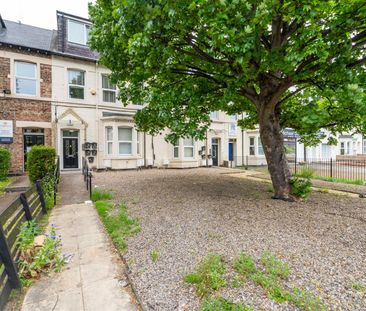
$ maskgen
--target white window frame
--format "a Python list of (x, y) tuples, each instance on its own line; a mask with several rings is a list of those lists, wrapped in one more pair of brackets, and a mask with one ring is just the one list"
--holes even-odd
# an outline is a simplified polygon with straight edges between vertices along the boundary
[(341, 142), (340, 143), (340, 155), (345, 155), (345, 142), (343, 141)]
[(140, 132), (138, 131), (136, 131), (136, 151), (137, 155), (140, 155), (141, 154), (140, 141)]
[(219, 111), (211, 111), (210, 114), (210, 119), (213, 120), (218, 120), (219, 118)]
[[(69, 99), (78, 100), (85, 100), (85, 84), (86, 76), (85, 71), (80, 69), (76, 69), (70, 68), (71, 69), (67, 69), (67, 73), (68, 89), (68, 97)], [(79, 72), (83, 74), (84, 85), (70, 83), (70, 80), (69, 73), (73, 71), (74, 72)], [(70, 91), (70, 87), (78, 88), (83, 89), (83, 98), (71, 97)]]
[[(183, 156), (184, 158), (188, 158), (190, 159), (194, 158), (194, 150), (195, 152), (194, 143), (194, 139), (192, 138), (187, 138), (183, 139)], [(192, 156), (186, 156), (185, 154), (185, 150), (187, 149), (191, 149), (192, 151)], [(186, 140), (191, 140), (192, 142), (192, 144), (190, 145), (186, 145)]]
[[(37, 83), (37, 65), (36, 63), (19, 60), (15, 60), (14, 63), (15, 82), (14, 86), (15, 92), (13, 93), (26, 96), (37, 96), (38, 91), (37, 88), (38, 88)], [(29, 94), (18, 92), (17, 91), (16, 83), (17, 79), (21, 79), (26, 80), (35, 81), (35, 93), (33, 94)], [(23, 76), (17, 74), (17, 64), (22, 64), (20, 63), (34, 65), (35, 70), (34, 71), (34, 78)]]
[[(67, 38), (68, 42), (75, 44), (83, 45), (86, 46), (87, 44), (88, 39), (88, 35), (89, 31), (88, 30), (90, 27), (91, 26), (80, 21), (77, 21), (72, 19), (68, 19), (67, 30)], [(78, 42), (70, 40), (70, 23), (78, 24), (83, 26), (83, 30), (84, 34), (83, 35), (84, 39), (83, 42)]]
[(363, 154), (366, 154), (366, 139), (363, 139)]
[[(117, 130), (118, 148), (118, 155), (123, 156), (131, 156), (133, 153), (133, 128), (131, 127), (122, 126), (118, 126)], [(119, 140), (119, 129), (129, 129), (131, 132), (131, 139), (130, 141), (124, 140)], [(125, 144), (129, 143), (131, 146), (131, 153), (126, 154), (120, 153), (120, 145), (121, 143), (125, 143)]]
[[(103, 78), (107, 78), (108, 79), (110, 84), (112, 84), (109, 79), (108, 74), (102, 74), (102, 80), (101, 78), (102, 88), (102, 100), (103, 102), (112, 103), (116, 103), (116, 88), (115, 84), (113, 89), (103, 87)], [(114, 101), (105, 101), (104, 98), (104, 92), (113, 93), (114, 93)]]
[[(106, 144), (106, 155), (113, 155), (113, 142), (114, 130), (112, 126), (106, 126), (105, 128)], [(108, 139), (108, 130), (111, 130), (111, 135), (112, 135), (111, 139)], [(108, 146), (111, 145), (111, 152), (109, 152), (109, 150)]]
[[(258, 136), (257, 141), (257, 153), (259, 156), (263, 156), (265, 155), (264, 152), (264, 148), (262, 143), (261, 140), (260, 136)], [(262, 150), (261, 152), (259, 151)]]
[(178, 159), (179, 157), (179, 149), (180, 145), (179, 147), (180, 144), (178, 139), (175, 144), (173, 146), (173, 158)]
[(250, 138), (249, 136), (249, 156), (254, 156), (256, 155), (255, 150), (256, 152), (255, 148), (256, 150), (255, 146), (256, 148), (255, 143), (255, 136), (251, 136)]

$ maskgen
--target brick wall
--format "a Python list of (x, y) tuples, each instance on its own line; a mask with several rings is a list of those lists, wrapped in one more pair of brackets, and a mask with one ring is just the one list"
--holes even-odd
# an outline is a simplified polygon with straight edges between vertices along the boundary
[(10, 73), (10, 60), (11, 59), (7, 58), (0, 57), (0, 92), (3, 93), (1, 92), (5, 89), (10, 89), (10, 78), (8, 78), (8, 76)]
[[(51, 102), (47, 101), (20, 99), (8, 97), (0, 98), (0, 119), (7, 120), (13, 120), (13, 126), (14, 130), (13, 137), (13, 144), (0, 144), (1, 147), (4, 147), (10, 150), (12, 155), (12, 159), (11, 173), (18, 174), (23, 173), (23, 157), (24, 153), (23, 138), (23, 128), (16, 127), (16, 121), (51, 122)], [(52, 145), (51, 129), (46, 129), (44, 129), (45, 141), (46, 145)]]
[(51, 65), (43, 64), (41, 62), (40, 67), (40, 79), (41, 77), (40, 86), (40, 96), (42, 97), (46, 97), (51, 98), (52, 96), (52, 69)]

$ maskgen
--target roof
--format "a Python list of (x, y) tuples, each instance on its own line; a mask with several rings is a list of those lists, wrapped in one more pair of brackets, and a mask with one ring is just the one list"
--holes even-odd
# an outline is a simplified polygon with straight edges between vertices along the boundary
[(0, 28), (0, 43), (7, 45), (22, 47), (45, 52), (51, 52), (51, 48), (53, 35), (53, 31), (47, 29), (41, 28), (7, 20), (3, 20), (6, 28)]

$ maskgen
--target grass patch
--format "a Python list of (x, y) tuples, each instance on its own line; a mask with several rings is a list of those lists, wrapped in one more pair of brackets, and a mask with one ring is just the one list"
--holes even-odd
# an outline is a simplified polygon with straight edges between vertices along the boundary
[(150, 257), (151, 259), (154, 263), (158, 260), (159, 256), (160, 255), (158, 250), (155, 249), (150, 252)]
[(342, 178), (328, 177), (318, 176), (314, 175), (314, 172), (313, 173), (310, 177), (306, 177), (311, 173), (309, 173), (306, 171), (304, 174), (303, 171), (298, 172), (300, 173), (293, 174), (293, 176), (297, 177), (314, 179), (319, 180), (336, 183), (341, 183), (359, 185), (366, 185), (366, 180), (360, 179), (350, 179)]
[(106, 200), (111, 200), (113, 198), (113, 194), (110, 192), (106, 190), (100, 189), (96, 189), (92, 191), (92, 192), (91, 200), (94, 202)]
[(0, 196), (1, 196), (5, 194), (5, 188), (11, 184), (14, 180), (14, 178), (10, 178), (12, 177), (5, 179), (7, 180), (0, 181)]
[(282, 283), (282, 280), (287, 279), (290, 275), (290, 270), (288, 264), (280, 260), (269, 252), (264, 252), (261, 257), (260, 262), (262, 266), (261, 269), (257, 267), (254, 258), (242, 252), (234, 261), (234, 269), (242, 276), (260, 286), (265, 290), (269, 298), (278, 302), (281, 303), (286, 301), (296, 306), (302, 310), (312, 311), (313, 310), (326, 310), (320, 299), (310, 292), (296, 288), (292, 289), (286, 289)]
[(127, 243), (126, 238), (135, 234), (140, 231), (140, 226), (138, 220), (128, 216), (126, 206), (123, 204), (116, 205), (111, 202), (101, 201), (97, 201), (95, 204), (97, 212), (98, 212), (107, 231), (111, 237), (116, 246), (123, 254), (127, 249)]
[(202, 297), (206, 297), (214, 291), (226, 285), (226, 281), (224, 280), (223, 275), (226, 269), (222, 260), (221, 256), (214, 254), (210, 254), (200, 263), (197, 269), (193, 272), (186, 275), (184, 279), (187, 283), (196, 285), (196, 289), (198, 296)]
[(225, 299), (221, 297), (214, 297), (205, 301), (205, 302), (201, 308), (200, 311), (251, 311), (252, 309), (251, 307), (241, 304), (237, 304)]

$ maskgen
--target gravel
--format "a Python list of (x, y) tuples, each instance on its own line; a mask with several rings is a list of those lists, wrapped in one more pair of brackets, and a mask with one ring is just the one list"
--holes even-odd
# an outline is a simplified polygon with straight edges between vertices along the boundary
[[(366, 285), (366, 200), (315, 192), (308, 201), (292, 203), (272, 200), (268, 184), (251, 180), (241, 179), (224, 174), (226, 169), (203, 169), (157, 170), (106, 172), (95, 174), (94, 183), (100, 187), (115, 191), (115, 202), (126, 202), (130, 215), (140, 218), (142, 232), (128, 239), (129, 248), (125, 256), (131, 270), (130, 276), (144, 310), (177, 310), (184, 311), (198, 310), (201, 303), (193, 287), (183, 282), (183, 276), (194, 269), (201, 260), (210, 253), (219, 253), (229, 264), (243, 250), (258, 260), (265, 249), (289, 263), (291, 275), (285, 285), (309, 290), (319, 297), (332, 310), (366, 310), (366, 293), (359, 292), (351, 286), (355, 283)], [(255, 310), (298, 310), (292, 305), (271, 301), (259, 286), (249, 282), (238, 288), (225, 288), (220, 291), (221, 295), (232, 300), (252, 305)], [(150, 253), (155, 250), (160, 253), (156, 263), (151, 260)]]

